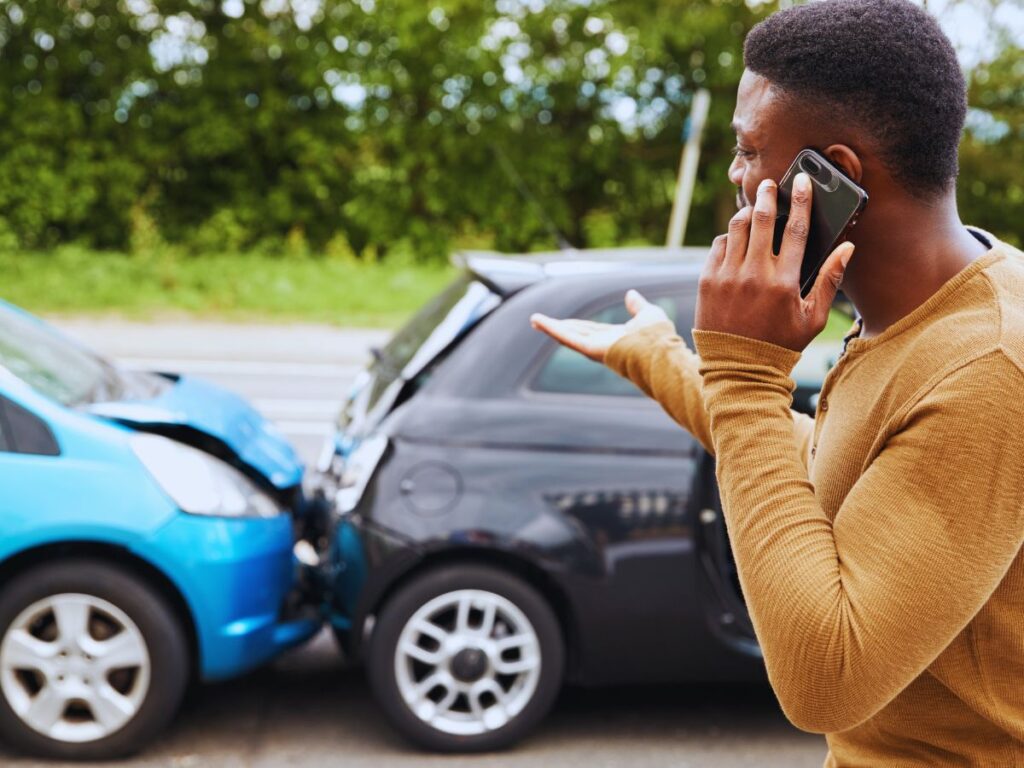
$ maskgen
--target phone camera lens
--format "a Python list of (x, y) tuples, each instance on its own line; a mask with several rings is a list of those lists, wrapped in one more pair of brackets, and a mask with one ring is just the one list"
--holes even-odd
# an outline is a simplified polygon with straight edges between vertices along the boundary
[(822, 169), (819, 163), (811, 157), (803, 157), (800, 164), (802, 169), (811, 175), (816, 177), (821, 173)]

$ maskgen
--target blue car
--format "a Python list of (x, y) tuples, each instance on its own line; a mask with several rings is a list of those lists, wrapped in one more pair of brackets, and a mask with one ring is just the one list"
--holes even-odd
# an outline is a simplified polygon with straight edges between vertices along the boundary
[(24, 751), (48, 757), (102, 759), (134, 752), (171, 720), (191, 679), (219, 680), (243, 673), (312, 636), (321, 623), (302, 595), (304, 574), (292, 550), (309, 508), (302, 491), (303, 467), (289, 443), (245, 401), (212, 385), (188, 377), (125, 371), (78, 345), (33, 316), (0, 301), (0, 739)]

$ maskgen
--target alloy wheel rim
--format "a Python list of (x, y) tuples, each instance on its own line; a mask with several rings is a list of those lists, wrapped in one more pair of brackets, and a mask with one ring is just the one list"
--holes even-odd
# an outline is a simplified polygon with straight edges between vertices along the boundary
[(151, 662), (145, 640), (137, 625), (118, 607), (93, 595), (67, 593), (49, 596), (32, 604), (18, 615), (8, 627), (0, 644), (0, 690), (14, 713), (31, 729), (56, 741), (75, 743), (96, 741), (116, 733), (135, 717), (148, 692), (151, 674)]
[(400, 634), (395, 654), (395, 674), (400, 695), (411, 712), (431, 728), (452, 735), (473, 736), (501, 729), (523, 711), (536, 691), (541, 671), (540, 643), (532, 623), (516, 605), (500, 595), (485, 590), (463, 589), (438, 596), (419, 608), (406, 623)]

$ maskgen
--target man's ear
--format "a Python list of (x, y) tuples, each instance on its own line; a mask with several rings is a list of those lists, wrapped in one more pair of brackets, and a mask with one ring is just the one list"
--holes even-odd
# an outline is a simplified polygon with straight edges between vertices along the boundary
[(842, 170), (855, 183), (860, 184), (863, 176), (863, 167), (859, 156), (848, 146), (844, 144), (833, 144), (826, 148), (823, 153), (825, 157)]

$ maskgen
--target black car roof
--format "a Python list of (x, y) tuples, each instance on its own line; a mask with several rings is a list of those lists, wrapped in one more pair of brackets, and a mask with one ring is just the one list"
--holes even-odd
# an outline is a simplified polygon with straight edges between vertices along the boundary
[(466, 269), (501, 295), (506, 296), (543, 280), (559, 277), (577, 277), (589, 275), (602, 275), (641, 268), (668, 271), (674, 271), (687, 266), (689, 271), (700, 268), (706, 259), (709, 247), (693, 247), (673, 248), (644, 246), (617, 248), (555, 251), (524, 254), (506, 254), (490, 251), (466, 251), (455, 254), (452, 259), (455, 264)]

